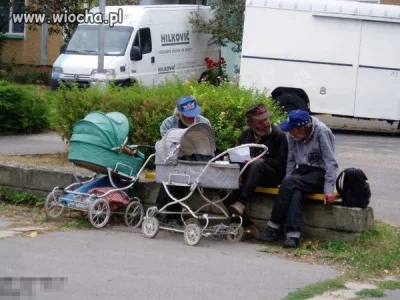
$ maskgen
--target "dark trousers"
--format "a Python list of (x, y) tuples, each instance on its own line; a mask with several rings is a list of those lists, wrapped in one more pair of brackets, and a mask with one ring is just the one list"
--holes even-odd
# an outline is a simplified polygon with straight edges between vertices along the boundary
[[(242, 175), (242, 185), (240, 189), (233, 191), (229, 197), (224, 201), (224, 205), (227, 207), (231, 205), (237, 201), (241, 201), (245, 206), (253, 194), (257, 186), (271, 187), (275, 187), (279, 185), (282, 179), (276, 171), (270, 166), (262, 161), (257, 160), (249, 164), (247, 168)], [(243, 220), (243, 226), (245, 227), (249, 226), (253, 223), (245, 211), (242, 216)]]
[[(163, 185), (161, 185), (158, 195), (156, 199), (156, 205), (159, 210), (167, 204), (174, 201), (168, 196), (168, 195)], [(168, 186), (168, 189), (171, 194), (178, 200), (184, 197), (189, 193), (188, 189), (184, 187), (174, 186)], [(166, 211), (171, 212), (181, 212), (182, 208), (182, 206), (178, 203), (170, 205), (166, 209)], [(171, 217), (176, 217), (179, 215), (171, 215)]]
[(270, 221), (271, 222), (282, 227), (286, 222), (286, 228), (287, 236), (299, 238), (300, 234), (302, 218), (302, 202), (304, 194), (309, 193), (322, 193), (323, 191), (325, 179), (325, 172), (324, 170), (307, 166), (300, 166), (299, 168), (294, 170), (291, 175), (286, 177), (282, 182), (279, 188), (278, 196), (273, 208)]

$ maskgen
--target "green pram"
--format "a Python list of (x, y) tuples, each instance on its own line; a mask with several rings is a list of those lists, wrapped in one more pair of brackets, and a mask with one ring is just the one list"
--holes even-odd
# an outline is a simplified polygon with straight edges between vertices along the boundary
[(112, 212), (122, 207), (126, 207), (124, 215), (126, 226), (136, 227), (140, 226), (144, 215), (143, 207), (139, 199), (133, 196), (133, 187), (139, 178), (142, 171), (154, 154), (150, 155), (145, 163), (145, 155), (137, 148), (142, 147), (155, 147), (148, 146), (126, 145), (129, 128), (129, 122), (124, 114), (117, 112), (104, 113), (96, 111), (88, 114), (74, 125), (73, 132), (70, 142), (68, 160), (78, 166), (95, 172), (88, 181), (83, 182), (74, 174), (76, 181), (65, 188), (57, 187), (46, 197), (45, 207), (47, 215), (52, 218), (60, 216), (65, 208), (80, 210), (88, 213), (89, 219), (92, 225), (97, 228), (101, 228), (106, 225)]

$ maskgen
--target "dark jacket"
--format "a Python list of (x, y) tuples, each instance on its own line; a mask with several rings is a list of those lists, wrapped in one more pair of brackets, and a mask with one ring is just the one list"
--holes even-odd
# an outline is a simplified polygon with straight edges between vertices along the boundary
[[(271, 133), (262, 137), (258, 144), (263, 144), (268, 147), (268, 151), (264, 157), (264, 162), (271, 166), (279, 175), (280, 179), (284, 179), (286, 172), (286, 168), (288, 152), (288, 143), (286, 135), (282, 132), (280, 128), (273, 125), (271, 125), (272, 129)], [(255, 139), (254, 134), (252, 129), (248, 128), (240, 135), (238, 143), (239, 145), (249, 143), (255, 143)], [(252, 147), (250, 150), (251, 157), (255, 157), (263, 151), (262, 149)]]

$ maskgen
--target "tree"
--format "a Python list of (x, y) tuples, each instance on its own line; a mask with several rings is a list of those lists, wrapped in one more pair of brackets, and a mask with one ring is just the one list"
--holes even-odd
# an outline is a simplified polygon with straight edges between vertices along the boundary
[[(99, 5), (99, 0), (34, 0), (30, 0), (27, 9), (27, 13), (45, 13), (48, 19), (52, 14), (72, 14), (76, 15), (85, 13), (85, 9), (89, 9)], [(73, 23), (65, 22), (64, 20), (61, 22), (48, 27), (49, 34), (57, 33), (58, 34), (62, 33), (64, 37), (64, 40), (68, 41), (72, 36), (72, 35), (79, 23), (77, 21)], [(107, 5), (135, 5), (139, 4), (140, 0), (107, 0)], [(36, 30), (42, 24), (30, 24), (28, 29)]]
[(194, 14), (190, 19), (191, 24), (194, 26), (196, 32), (210, 34), (212, 35), (211, 43), (217, 44), (221, 46), (226, 46), (229, 41), (235, 45), (231, 48), (235, 52), (241, 52), (242, 42), (242, 36), (244, 20), (245, 0), (211, 0), (211, 8), (214, 14), (210, 20), (207, 20), (201, 17), (199, 13)]

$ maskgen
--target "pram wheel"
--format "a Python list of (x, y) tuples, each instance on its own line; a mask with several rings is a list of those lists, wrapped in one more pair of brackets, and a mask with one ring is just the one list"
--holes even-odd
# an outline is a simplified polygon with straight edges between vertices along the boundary
[(187, 226), (191, 224), (195, 224), (199, 226), (200, 226), (200, 223), (198, 219), (194, 218), (190, 218), (185, 221), (184, 222), (185, 226)]
[(184, 240), (189, 246), (193, 246), (197, 245), (200, 241), (202, 236), (202, 231), (199, 225), (192, 223), (187, 226), (184, 231)]
[(110, 217), (110, 209), (109, 205), (107, 201), (101, 198), (100, 198), (96, 200), (95, 200), (90, 207), (89, 214), (89, 218), (90, 222), (94, 227), (99, 229), (105, 226), (107, 223)]
[(232, 222), (229, 226), (229, 227), (227, 230), (227, 239), (233, 242), (238, 242), (242, 239), (244, 231), (242, 226), (239, 226), (239, 224), (233, 223)]
[(64, 194), (63, 190), (59, 189), (56, 189), (47, 195), (45, 202), (45, 211), (47, 216), (53, 219), (54, 219), (60, 216), (63, 212), (65, 207), (60, 203), (60, 199), (63, 194)]
[(132, 201), (127, 207), (125, 211), (124, 218), (126, 226), (136, 228), (140, 226), (143, 220), (144, 214), (144, 210), (142, 204), (138, 201)]
[(159, 220), (154, 217), (148, 217), (144, 219), (142, 226), (142, 231), (144, 235), (148, 238), (152, 238), (156, 236), (159, 230)]

